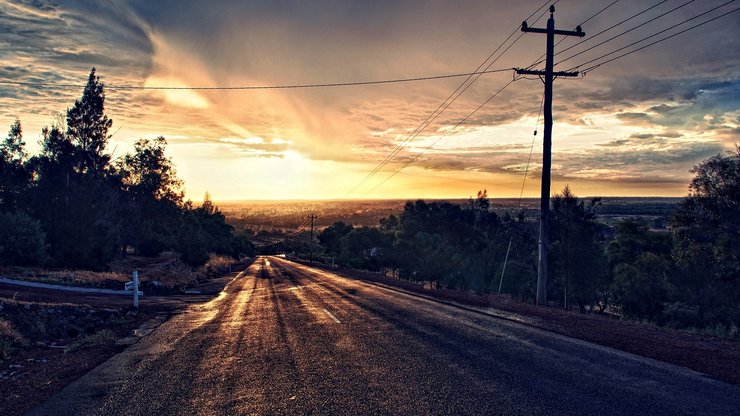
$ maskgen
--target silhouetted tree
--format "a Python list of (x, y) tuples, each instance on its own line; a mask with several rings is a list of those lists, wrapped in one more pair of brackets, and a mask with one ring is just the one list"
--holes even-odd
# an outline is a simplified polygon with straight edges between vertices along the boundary
[(178, 179), (173, 163), (165, 154), (167, 141), (161, 136), (153, 140), (141, 139), (134, 144), (134, 153), (127, 155), (117, 164), (126, 203), (122, 205), (120, 215), (125, 218), (126, 226), (123, 231), (122, 238), (124, 245), (133, 245), (138, 254), (154, 256), (166, 248), (173, 246), (180, 215), (180, 209), (183, 200), (182, 181)]
[(20, 120), (16, 120), (11, 127), (7, 137), (0, 144), (0, 210), (5, 211), (14, 211), (18, 209), (21, 197), (27, 190), (30, 185), (31, 178), (30, 171), (26, 164), (27, 155), (25, 149), (25, 143), (22, 137), (22, 130)]
[(664, 308), (664, 302), (668, 300), (669, 286), (667, 275), (669, 265), (666, 259), (650, 252), (645, 252), (637, 257), (633, 263), (618, 263), (614, 269), (614, 280), (612, 284), (614, 302), (620, 306), (624, 316), (655, 320), (659, 318)]
[[(669, 260), (670, 254), (670, 242), (667, 233), (661, 233), (651, 232), (645, 222), (640, 220), (624, 220), (617, 224), (615, 237), (607, 245), (605, 251), (608, 259), (610, 270), (611, 290), (612, 294), (611, 299), (614, 304), (620, 307), (625, 315), (654, 320), (659, 319), (662, 311), (663, 303), (668, 300), (670, 284), (667, 279), (667, 273), (672, 266)], [(602, 305), (606, 305), (609, 299), (605, 296), (602, 300)]]
[(599, 198), (594, 199), (587, 204), (575, 196), (567, 185), (561, 193), (552, 199), (550, 252), (549, 259), (553, 278), (555, 297), (561, 299), (564, 307), (568, 307), (569, 298), (575, 299), (581, 311), (588, 305), (594, 305), (598, 300), (599, 292), (606, 287), (607, 268), (600, 242), (599, 226), (596, 221), (595, 207), (601, 202)]
[(9, 265), (32, 266), (42, 264), (46, 258), (46, 249), (45, 236), (41, 228), (40, 222), (21, 212), (0, 212), (0, 265)]
[(110, 157), (104, 153), (111, 122), (104, 113), (104, 95), (103, 86), (92, 70), (82, 96), (67, 113), (67, 134), (63, 133), (63, 128), (60, 122), (42, 131), (42, 153), (31, 161), (36, 177), (36, 182), (31, 199), (32, 212), (41, 222), (47, 236), (53, 262), (58, 266), (104, 269), (118, 251), (120, 237), (121, 219), (116, 210), (121, 198), (116, 190), (117, 185), (108, 174)]
[(740, 148), (714, 156), (694, 167), (691, 171), (694, 175), (690, 185), (690, 193), (680, 204), (671, 221), (671, 228), (673, 240), (673, 257), (681, 271), (675, 284), (682, 287), (680, 294), (685, 303), (698, 306), (700, 318), (706, 323), (719, 322), (740, 324), (740, 309), (737, 302), (740, 296), (740, 214)]
[(318, 236), (319, 243), (323, 246), (326, 253), (332, 256), (339, 256), (342, 248), (341, 239), (346, 235), (353, 230), (353, 226), (346, 224), (343, 222), (335, 222), (335, 223), (326, 228), (319, 233)]
[(110, 160), (110, 155), (104, 153), (109, 137), (108, 132), (113, 122), (104, 113), (105, 94), (103, 85), (95, 73), (95, 68), (92, 68), (81, 98), (76, 101), (73, 107), (67, 111), (67, 136), (76, 147), (77, 157), (77, 168), (80, 173), (90, 173), (97, 176), (107, 167)]
[(357, 268), (375, 271), (379, 271), (385, 263), (384, 257), (393, 250), (393, 243), (392, 236), (384, 232), (377, 228), (365, 227), (362, 227), (353, 229), (341, 238), (341, 256), (342, 260), (352, 267)]

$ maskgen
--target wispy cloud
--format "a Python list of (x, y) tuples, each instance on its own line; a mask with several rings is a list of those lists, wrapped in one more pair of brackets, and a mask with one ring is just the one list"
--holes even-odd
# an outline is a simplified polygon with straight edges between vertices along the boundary
[[(82, 84), (92, 65), (109, 85), (169, 86), (260, 85), (381, 79), (471, 70), (541, 2), (508, 0), (499, 2), (463, 1), (348, 2), (138, 1), (30, 1), (0, 0), (0, 79), (30, 83), (23, 86), (0, 85), (0, 122), (8, 124), (20, 116), (29, 136), (51, 121), (51, 113), (65, 110), (81, 94), (79, 89), (59, 89), (33, 83)], [(179, 169), (196, 194), (207, 188), (218, 193), (215, 173), (205, 175), (195, 172), (218, 169), (210, 160), (229, 160), (234, 172), (250, 181), (290, 187), (263, 170), (288, 162), (314, 172), (298, 180), (294, 170), (281, 169), (305, 189), (307, 178), (321, 178), (321, 196), (347, 197), (343, 193), (407, 138), (462, 80), (453, 80), (366, 87), (262, 91), (145, 91), (108, 89), (107, 109), (114, 120), (114, 144), (125, 150), (136, 137), (168, 136), (176, 163), (191, 166)], [(740, 20), (731, 18), (703, 28), (701, 36), (683, 36), (598, 69), (581, 80), (556, 80), (554, 180), (609, 193), (626, 192), (682, 193), (691, 165), (740, 141), (740, 53)], [(452, 196), (455, 192), (470, 193), (466, 188), (495, 181), (501, 194), (517, 194), (529, 152), (542, 96), (540, 80), (517, 82), (456, 130), (449, 130), (510, 79), (511, 73), (484, 76), (403, 149), (383, 173), (389, 173), (423, 151), (409, 171), (389, 181), (387, 195), (413, 194), (420, 188), (430, 196)], [(699, 1), (664, 19), (561, 65), (574, 65), (626, 44), (713, 6)], [(526, 66), (543, 52), (543, 37), (525, 36), (494, 67)], [(645, 7), (639, 0), (623, 0), (620, 5), (583, 26), (589, 36)], [(601, 5), (561, 5), (556, 13), (558, 26), (574, 27)], [(533, 178), (539, 171), (540, 145), (537, 141), (529, 171)], [(226, 187), (232, 198), (247, 198), (255, 191)], [(254, 162), (260, 169), (242, 169)], [(441, 181), (437, 192), (430, 181)]]

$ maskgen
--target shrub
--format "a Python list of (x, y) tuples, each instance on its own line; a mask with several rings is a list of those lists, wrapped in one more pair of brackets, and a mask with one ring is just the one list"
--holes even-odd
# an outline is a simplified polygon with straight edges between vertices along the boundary
[(0, 264), (5, 265), (18, 265), (22, 266), (37, 265), (43, 262), (46, 257), (46, 237), (41, 228), (39, 221), (21, 212), (7, 212), (5, 213), (0, 213)]
[(140, 242), (139, 249), (139, 255), (146, 257), (157, 257), (160, 253), (164, 251), (166, 247), (165, 243), (161, 241), (156, 239), (148, 238)]
[(111, 344), (116, 338), (115, 332), (108, 329), (103, 329), (92, 334), (84, 336), (76, 341), (71, 345), (69, 350), (72, 351), (78, 350), (86, 347)]
[(0, 318), (0, 359), (4, 360), (8, 358), (14, 346), (23, 342), (24, 340), (21, 334), (12, 326), (10, 322), (4, 319)]
[(699, 310), (698, 306), (694, 306), (679, 302), (672, 302), (670, 303), (666, 303), (664, 307), (662, 319), (665, 325), (674, 328), (681, 328), (696, 327), (700, 325), (701, 321), (699, 314)]

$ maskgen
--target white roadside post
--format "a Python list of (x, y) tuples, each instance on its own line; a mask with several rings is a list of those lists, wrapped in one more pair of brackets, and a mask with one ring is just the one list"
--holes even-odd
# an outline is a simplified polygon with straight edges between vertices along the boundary
[(136, 308), (140, 307), (139, 306), (139, 280), (138, 271), (133, 271), (133, 306)]

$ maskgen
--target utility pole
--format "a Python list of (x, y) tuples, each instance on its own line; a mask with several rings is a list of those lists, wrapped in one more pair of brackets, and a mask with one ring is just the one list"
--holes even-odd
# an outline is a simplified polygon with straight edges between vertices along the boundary
[(552, 130), (553, 120), (552, 115), (553, 81), (555, 77), (576, 77), (579, 72), (554, 72), (554, 35), (585, 37), (585, 34), (579, 25), (575, 31), (556, 30), (553, 14), (555, 10), (554, 5), (549, 8), (551, 14), (548, 20), (546, 29), (528, 27), (527, 22), (523, 21), (521, 29), (524, 32), (547, 34), (546, 59), (545, 70), (516, 69), (516, 73), (520, 75), (538, 75), (543, 81), (545, 86), (544, 95), (544, 132), (543, 155), (543, 165), (541, 185), (541, 202), (540, 237), (538, 245), (539, 255), (537, 292), (536, 303), (542, 305), (547, 304), (547, 297), (549, 228), (549, 216), (551, 169)]
[(312, 263), (313, 261), (313, 244), (314, 240), (313, 236), (314, 232), (314, 220), (318, 217), (312, 214), (307, 217), (311, 220), (310, 245), (310, 249), (309, 247), (310, 253), (310, 257), (309, 262)]

